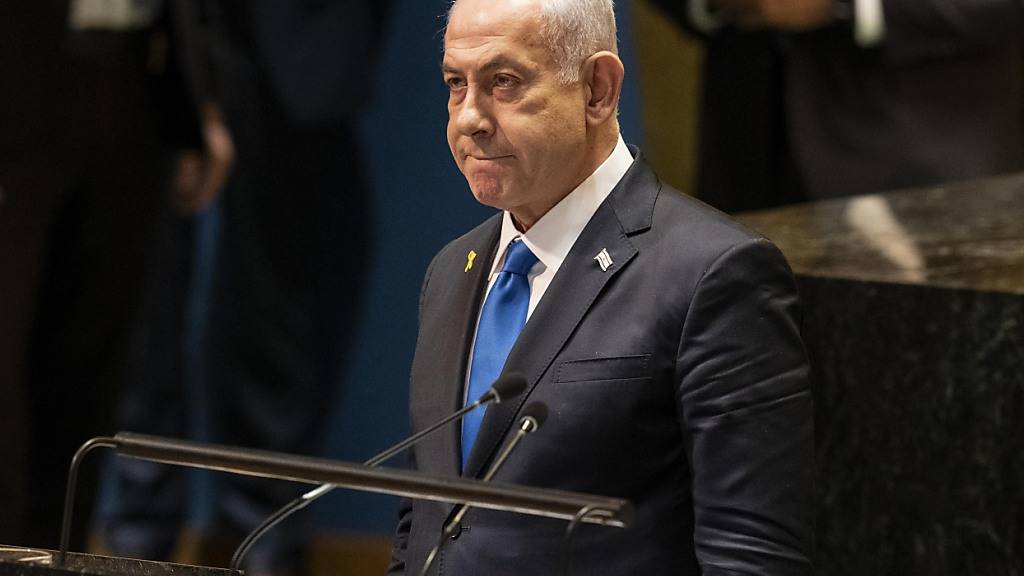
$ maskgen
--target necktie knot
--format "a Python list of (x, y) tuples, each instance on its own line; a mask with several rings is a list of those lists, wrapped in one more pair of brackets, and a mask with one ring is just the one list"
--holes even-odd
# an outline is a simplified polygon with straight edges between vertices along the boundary
[(506, 253), (504, 264), (501, 271), (527, 276), (530, 270), (538, 260), (522, 240), (512, 241)]

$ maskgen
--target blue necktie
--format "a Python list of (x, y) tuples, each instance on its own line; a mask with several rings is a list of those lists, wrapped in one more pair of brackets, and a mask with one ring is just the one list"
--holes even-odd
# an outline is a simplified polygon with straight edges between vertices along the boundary
[[(486, 298), (479, 321), (471, 367), (467, 403), (473, 402), (489, 388), (501, 373), (508, 355), (526, 321), (530, 297), (530, 288), (527, 275), (538, 259), (522, 241), (515, 240), (510, 245), (506, 253), (504, 265)], [(463, 421), (462, 440), (462, 466), (465, 467), (484, 415), (484, 410), (476, 410), (466, 415)]]

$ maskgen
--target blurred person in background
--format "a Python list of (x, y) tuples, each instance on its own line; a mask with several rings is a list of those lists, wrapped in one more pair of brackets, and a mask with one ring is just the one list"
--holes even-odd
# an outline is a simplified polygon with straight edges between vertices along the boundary
[[(160, 266), (152, 273), (145, 318), (139, 327), (136, 386), (126, 391), (119, 414), (121, 428), (152, 434), (184, 436), (190, 427), (180, 348), (162, 346), (167, 341), (180, 342), (191, 251), (188, 219), (219, 197), (222, 217), (202, 370), (213, 401), (211, 429), (219, 443), (298, 453), (314, 451), (343, 371), (345, 354), (356, 326), (370, 253), (370, 205), (354, 123), (370, 91), (373, 64), (388, 4), (366, 0), (311, 0), (280, 2), (269, 0), (171, 0), (172, 21), (182, 45), (182, 69), (199, 115), (202, 148), (179, 155), (174, 183), (176, 206), (183, 221), (167, 229)], [(178, 470), (120, 459), (116, 464), (117, 502), (103, 528), (107, 544), (118, 555), (168, 559), (185, 515), (185, 478)], [(215, 529), (232, 544), (277, 508), (300, 493), (294, 484), (224, 475), (214, 514)], [(292, 574), (301, 571), (306, 535), (300, 514), (291, 525), (273, 530), (249, 553), (246, 571), (256, 574)]]
[(1024, 169), (1022, 48), (1024, 3), (1014, 0), (654, 0), (687, 30), (707, 39), (702, 116), (698, 196), (721, 209), (733, 211), (981, 177)]
[[(154, 224), (169, 170), (169, 151), (175, 141), (187, 137), (175, 129), (188, 111), (177, 106), (183, 93), (175, 69), (163, 4), (158, 1), (49, 0), (5, 3), (0, 8), (0, 327), (0, 428), (0, 457), (4, 463), (0, 481), (0, 542), (56, 548), (67, 473), (72, 454), (85, 439), (112, 431), (112, 401), (125, 378), (126, 330), (136, 311)], [(95, 483), (94, 468), (88, 465), (81, 480), (72, 547), (81, 550)]]

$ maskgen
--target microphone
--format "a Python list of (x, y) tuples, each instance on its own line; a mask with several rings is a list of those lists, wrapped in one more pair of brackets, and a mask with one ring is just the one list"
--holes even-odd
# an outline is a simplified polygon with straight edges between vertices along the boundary
[[(526, 389), (528, 382), (522, 374), (510, 373), (501, 376), (477, 400), (364, 462), (364, 466), (375, 467), (411, 446), (434, 431), (476, 409), (489, 404), (496, 404), (519, 395)], [(231, 570), (238, 570), (243, 558), (259, 538), (279, 523), (335, 488), (333, 484), (324, 484), (287, 503), (269, 516), (243, 539), (233, 554), (230, 566)]]
[[(545, 422), (548, 412), (547, 406), (542, 402), (533, 402), (524, 408), (515, 434), (491, 465), (481, 480), (488, 483), (501, 467), (518, 444), (525, 436), (534, 432)], [(470, 508), (470, 504), (462, 504), (443, 530), (440, 539), (430, 552), (418, 576), (426, 576), (439, 551), (459, 526), (463, 518)]]

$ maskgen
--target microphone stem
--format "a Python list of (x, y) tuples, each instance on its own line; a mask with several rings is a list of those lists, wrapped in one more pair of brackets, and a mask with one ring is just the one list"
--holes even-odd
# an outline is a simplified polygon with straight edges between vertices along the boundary
[(488, 483), (503, 465), (513, 450), (517, 445), (529, 432), (521, 428), (517, 430), (515, 435), (496, 458), (492, 465), (482, 479), (482, 480)]
[(437, 422), (412, 436), (368, 460), (364, 464), (370, 467), (375, 467), (407, 448), (429, 434), (452, 421), (457, 419), (474, 410), (484, 402), (477, 400), (454, 413), (442, 420)]
[[(336, 486), (329, 484), (323, 484), (305, 493), (281, 507), (247, 535), (240, 544), (233, 555), (230, 565), (231, 570), (239, 570), (242, 559), (255, 542), (265, 533), (285, 518), (307, 506), (315, 500), (333, 490)], [(486, 403), (483, 398), (481, 398), (399, 443), (364, 462), (366, 467), (375, 467), (417, 442), (430, 433)]]
[[(445, 527), (437, 544), (430, 552), (418, 576), (426, 576), (443, 544), (452, 534), (470, 508), (470, 504), (462, 504), (452, 519)], [(503, 465), (515, 447), (531, 430), (520, 427), (514, 436), (499, 454), (482, 478), (483, 482), (489, 482)]]
[(92, 438), (79, 448), (74, 455), (70, 465), (66, 490), (62, 522), (59, 554), (57, 558), (57, 567), (64, 567), (70, 541), (70, 536), (77, 480), (79, 467), (86, 454), (99, 447), (117, 448), (117, 443), (113, 438), (107, 437)]
[[(493, 477), (502, 466), (518, 443), (529, 433), (521, 429), (519, 429), (495, 460), (484, 476), (482, 477), (482, 481), (487, 482), (491, 481)], [(446, 537), (452, 534), (470, 508), (469, 504), (462, 504), (459, 510), (445, 529), (444, 534)]]
[[(445, 419), (441, 420), (364, 462), (364, 466), (375, 467), (414, 444), (427, 435), (450, 422), (463, 416), (483, 404), (482, 400), (478, 400), (473, 403), (465, 406)], [(305, 500), (313, 500), (333, 490), (335, 486), (328, 484), (324, 484), (300, 496)]]

